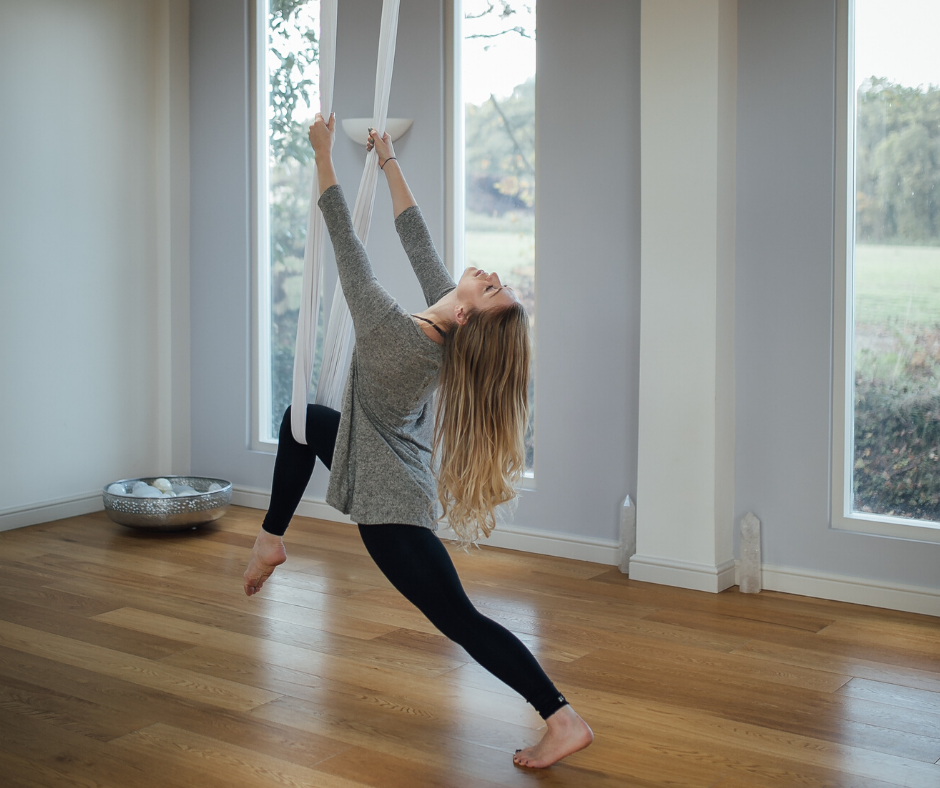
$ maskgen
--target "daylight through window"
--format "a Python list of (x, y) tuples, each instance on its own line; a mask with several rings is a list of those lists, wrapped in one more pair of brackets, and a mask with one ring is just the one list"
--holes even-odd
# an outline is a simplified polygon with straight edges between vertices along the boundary
[(855, 243), (849, 254), (851, 276), (847, 279), (854, 295), (854, 335), (846, 347), (854, 367), (854, 411), (853, 448), (846, 461), (851, 464), (853, 513), (940, 522), (940, 53), (934, 36), (940, 28), (940, 5), (934, 0), (856, 0), (854, 41), (855, 105)]
[[(513, 287), (529, 313), (533, 342), (536, 335), (535, 256), (535, 152), (536, 6), (534, 2), (463, 0), (462, 91), (465, 107), (465, 265), (497, 272), (504, 284)], [(529, 392), (530, 420), (526, 436), (526, 467), (531, 473), (534, 462), (534, 367)]]
[[(264, 48), (263, 71), (258, 71), (257, 102), (265, 117), (258, 134), (258, 259), (258, 340), (259, 404), (258, 439), (263, 442), (276, 442), (281, 419), (290, 402), (297, 321), (302, 288), (303, 258), (312, 183), (312, 153), (306, 131), (319, 107), (318, 78), (319, 0), (258, 0), (256, 21), (263, 34), (258, 40)], [(317, 378), (321, 353), (318, 346), (313, 378)], [(322, 335), (322, 308), (319, 318), (318, 344)]]

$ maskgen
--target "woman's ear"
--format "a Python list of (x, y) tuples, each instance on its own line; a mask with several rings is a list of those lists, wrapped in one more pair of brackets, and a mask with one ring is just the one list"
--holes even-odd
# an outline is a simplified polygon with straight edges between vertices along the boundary
[(455, 320), (457, 324), (462, 326), (466, 324), (468, 319), (467, 313), (463, 305), (458, 304), (455, 308)]

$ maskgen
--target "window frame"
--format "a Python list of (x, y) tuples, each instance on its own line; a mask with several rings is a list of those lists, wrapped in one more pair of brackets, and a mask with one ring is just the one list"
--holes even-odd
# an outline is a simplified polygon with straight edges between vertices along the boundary
[(854, 332), (855, 159), (854, 18), (855, 0), (837, 0), (835, 114), (833, 329), (831, 498), (831, 528), (838, 530), (930, 543), (940, 543), (940, 523), (852, 511), (852, 472), (848, 464), (854, 455), (854, 355), (851, 351)]
[(269, 221), (266, 196), (269, 188), (268, 157), (268, 133), (265, 108), (267, 104), (266, 48), (267, 44), (267, 0), (249, 0), (249, 136), (250, 152), (249, 159), (251, 196), (250, 200), (251, 308), (251, 383), (249, 448), (254, 451), (272, 454), (277, 452), (277, 439), (262, 439), (260, 432), (262, 413), (271, 413), (271, 286)]
[[(262, 413), (270, 413), (271, 403), (270, 314), (271, 300), (269, 232), (265, 197), (268, 187), (268, 137), (265, 114), (267, 77), (265, 72), (266, 28), (266, 0), (249, 0), (249, 71), (250, 145), (251, 313), (251, 391), (249, 448), (255, 452), (276, 453), (277, 439), (264, 440), (260, 434)], [(456, 278), (465, 268), (464, 235), (465, 229), (464, 110), (461, 81), (462, 65), (462, 27), (463, 9), (461, 0), (446, 0), (444, 8), (445, 95), (445, 265)], [(536, 449), (532, 471), (523, 474), (522, 489), (534, 490), (538, 455), (537, 381), (533, 405)], [(535, 223), (539, 226), (538, 178), (536, 180)], [(535, 291), (538, 301), (538, 279), (536, 275)], [(538, 150), (538, 125), (536, 125), (536, 150)], [(536, 231), (536, 260), (538, 256), (538, 235)]]

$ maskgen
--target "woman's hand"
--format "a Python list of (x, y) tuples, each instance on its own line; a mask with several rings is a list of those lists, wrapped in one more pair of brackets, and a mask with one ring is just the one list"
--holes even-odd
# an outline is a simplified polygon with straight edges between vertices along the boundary
[(277, 567), (286, 561), (286, 551), (281, 537), (268, 533), (262, 529), (257, 536), (252, 552), (248, 567), (243, 576), (245, 594), (250, 596), (260, 591), (264, 583)]
[(376, 129), (369, 128), (369, 136), (366, 147), (367, 152), (371, 151), (374, 147), (377, 153), (380, 168), (384, 168), (386, 161), (390, 158), (394, 158), (395, 156), (390, 135), (386, 132), (380, 136)]
[(314, 123), (309, 128), (308, 137), (318, 160), (330, 160), (335, 133), (335, 113), (331, 113), (328, 124), (325, 122), (321, 114), (317, 112)]

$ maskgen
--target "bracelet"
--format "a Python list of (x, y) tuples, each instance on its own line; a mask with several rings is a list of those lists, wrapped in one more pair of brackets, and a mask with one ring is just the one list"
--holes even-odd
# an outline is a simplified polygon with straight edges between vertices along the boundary
[(397, 160), (397, 157), (390, 157), (386, 159), (385, 163), (380, 165), (380, 169), (384, 170), (384, 166), (390, 161), (393, 160)]

